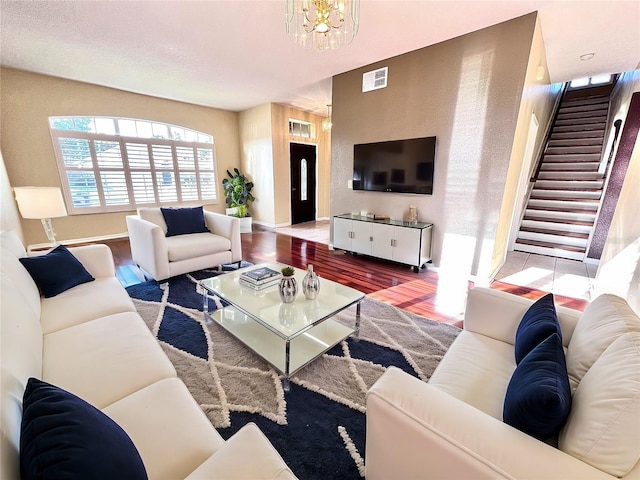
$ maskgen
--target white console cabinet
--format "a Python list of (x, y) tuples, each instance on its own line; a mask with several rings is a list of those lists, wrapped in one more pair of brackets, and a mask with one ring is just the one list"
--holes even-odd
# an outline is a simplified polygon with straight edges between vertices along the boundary
[(416, 272), (431, 260), (431, 252), (432, 224), (419, 222), (406, 222), (398, 220), (377, 220), (367, 217), (349, 214), (333, 216), (333, 244), (334, 248), (356, 253), (368, 255), (394, 261), (412, 266)]

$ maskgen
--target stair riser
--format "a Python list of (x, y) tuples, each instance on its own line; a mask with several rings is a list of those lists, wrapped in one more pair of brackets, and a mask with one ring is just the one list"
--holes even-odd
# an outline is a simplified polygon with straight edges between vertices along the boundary
[(588, 222), (592, 223), (595, 222), (596, 213), (582, 212), (574, 212), (555, 210), (526, 209), (525, 214), (525, 218), (542, 218), (552, 220), (571, 222), (573, 221), (578, 222)]
[(552, 231), (558, 231), (560, 227), (564, 232), (576, 234), (589, 235), (591, 230), (591, 225), (560, 224), (552, 222), (547, 222), (532, 220), (523, 220), (522, 227), (530, 229)]
[(559, 126), (557, 125), (554, 129), (555, 133), (581, 132), (604, 131), (606, 126), (606, 123), (596, 123), (592, 124), (586, 124), (577, 126), (572, 124), (570, 125), (563, 125)]
[(603, 175), (598, 172), (570, 171), (541, 171), (538, 177), (538, 180), (561, 180), (565, 181), (576, 180), (590, 180), (595, 181), (602, 180)]
[(579, 126), (586, 125), (599, 124), (603, 125), (606, 124), (606, 114), (601, 116), (597, 116), (580, 118), (572, 119), (574, 118), (562, 119), (557, 119), (555, 125), (558, 126)]
[(577, 201), (584, 200), (599, 200), (602, 194), (601, 190), (591, 191), (558, 190), (533, 189), (531, 193), (531, 199), (564, 200), (573, 200)]
[(575, 139), (567, 138), (566, 139), (550, 140), (547, 147), (553, 148), (566, 147), (594, 146), (601, 147), (602, 145), (602, 139), (598, 138), (579, 138)]
[(540, 233), (520, 231), (517, 238), (521, 239), (537, 241), (555, 245), (564, 246), (585, 248), (589, 239), (576, 238), (564, 236), (544, 234)]
[(600, 129), (594, 129), (596, 130), (580, 131), (572, 131), (570, 130), (563, 132), (554, 131), (550, 138), (551, 141), (574, 140), (583, 139), (587, 139), (598, 140), (602, 143), (604, 136), (604, 130)]
[(569, 190), (597, 190), (602, 189), (603, 184), (602, 180), (598, 181), (580, 180), (571, 181), (561, 180), (550, 180), (540, 179), (536, 182), (535, 189)]
[(586, 171), (597, 172), (600, 166), (600, 162), (554, 162), (546, 162), (541, 165), (540, 172), (547, 171), (573, 171), (571, 172), (580, 171)]
[(599, 162), (601, 158), (600, 154), (585, 154), (553, 155), (549, 155), (545, 154), (542, 162), (568, 162), (572, 163), (577, 162)]
[(602, 150), (600, 145), (596, 145), (592, 146), (548, 146), (545, 152), (546, 155), (557, 155), (580, 154), (593, 154), (600, 155)]
[(598, 206), (598, 202), (585, 202), (563, 201), (548, 200), (532, 199), (529, 203), (528, 207), (539, 209), (562, 211), (587, 211), (585, 212), (593, 211), (593, 212), (597, 211)]

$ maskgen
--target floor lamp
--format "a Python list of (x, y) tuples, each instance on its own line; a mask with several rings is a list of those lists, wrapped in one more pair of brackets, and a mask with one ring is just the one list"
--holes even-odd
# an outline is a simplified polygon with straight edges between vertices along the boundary
[(26, 219), (40, 219), (49, 240), (52, 246), (58, 245), (51, 223), (51, 218), (67, 216), (67, 212), (60, 188), (56, 187), (14, 187), (15, 196), (21, 216)]

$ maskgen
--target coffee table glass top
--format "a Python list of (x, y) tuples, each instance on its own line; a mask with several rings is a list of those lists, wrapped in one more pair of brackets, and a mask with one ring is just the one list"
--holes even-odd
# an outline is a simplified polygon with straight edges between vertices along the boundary
[(298, 284), (298, 293), (294, 302), (287, 304), (282, 303), (279, 294), (277, 285), (261, 290), (255, 290), (239, 283), (239, 277), (242, 272), (266, 266), (279, 272), (285, 265), (274, 263), (268, 263), (248, 267), (204, 280), (200, 282), (205, 289), (230, 303), (237, 309), (248, 315), (279, 336), (284, 339), (291, 339), (305, 332), (311, 327), (320, 323), (344, 309), (359, 302), (364, 297), (363, 293), (354, 289), (320, 277), (320, 292), (316, 300), (307, 300), (302, 291), (302, 280), (306, 274), (305, 270), (294, 268), (296, 280)]

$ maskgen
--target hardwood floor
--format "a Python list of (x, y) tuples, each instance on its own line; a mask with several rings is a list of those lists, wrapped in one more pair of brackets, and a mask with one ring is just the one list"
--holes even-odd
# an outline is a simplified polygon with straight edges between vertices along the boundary
[[(357, 289), (374, 298), (431, 319), (461, 326), (467, 292), (474, 284), (468, 280), (440, 275), (429, 266), (417, 273), (409, 267), (381, 260), (329, 249), (328, 245), (269, 231), (255, 230), (251, 233), (242, 235), (243, 259), (251, 263), (278, 262), (305, 269), (308, 264), (313, 264), (315, 272), (322, 278), (326, 278)], [(112, 249), (118, 276), (124, 285), (131, 285), (144, 280), (140, 271), (132, 261), (128, 239), (104, 241)], [(538, 298), (546, 292), (494, 281), (491, 287), (531, 298)], [(582, 310), (587, 303), (583, 300), (556, 296), (556, 303)]]

